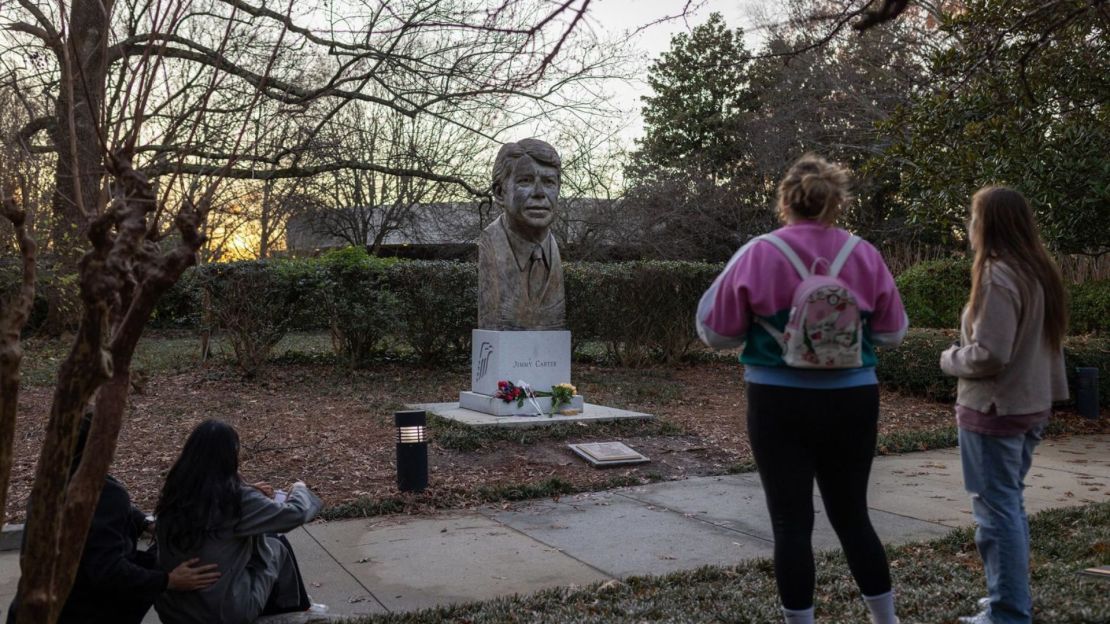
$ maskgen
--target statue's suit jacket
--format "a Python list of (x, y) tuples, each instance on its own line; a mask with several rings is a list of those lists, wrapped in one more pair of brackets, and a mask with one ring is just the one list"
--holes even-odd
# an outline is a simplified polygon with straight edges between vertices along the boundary
[(565, 296), (561, 261), (556, 241), (550, 232), (541, 246), (545, 261), (546, 280), (538, 295), (534, 298), (529, 291), (529, 264), (534, 245), (509, 232), (501, 215), (484, 230), (479, 239), (479, 328), (494, 330), (560, 330), (565, 328)]

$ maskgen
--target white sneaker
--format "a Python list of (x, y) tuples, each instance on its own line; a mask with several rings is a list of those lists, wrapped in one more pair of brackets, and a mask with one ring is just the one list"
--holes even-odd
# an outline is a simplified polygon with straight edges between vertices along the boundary
[(323, 614), (327, 613), (329, 609), (327, 605), (322, 604), (318, 603), (312, 603), (310, 606), (305, 612), (313, 614)]
[(990, 617), (988, 611), (984, 610), (976, 615), (959, 617), (957, 621), (961, 624), (993, 624), (993, 621)]

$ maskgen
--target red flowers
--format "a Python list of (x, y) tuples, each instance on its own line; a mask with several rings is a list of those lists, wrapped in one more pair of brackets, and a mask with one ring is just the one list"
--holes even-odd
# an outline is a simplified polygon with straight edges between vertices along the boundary
[(514, 401), (518, 402), (518, 406), (522, 404), (526, 395), (524, 389), (515, 385), (511, 382), (506, 380), (502, 380), (497, 383), (498, 389), (494, 397), (500, 399), (506, 403), (510, 403)]

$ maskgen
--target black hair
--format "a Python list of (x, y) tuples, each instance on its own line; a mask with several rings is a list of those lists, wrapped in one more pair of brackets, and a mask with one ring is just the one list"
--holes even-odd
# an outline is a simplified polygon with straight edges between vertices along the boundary
[(182, 552), (190, 552), (199, 546), (203, 537), (211, 533), (223, 519), (236, 517), (240, 514), (239, 437), (235, 429), (226, 423), (215, 420), (206, 420), (194, 428), (166, 479), (155, 512), (160, 533), (166, 536), (169, 546)]

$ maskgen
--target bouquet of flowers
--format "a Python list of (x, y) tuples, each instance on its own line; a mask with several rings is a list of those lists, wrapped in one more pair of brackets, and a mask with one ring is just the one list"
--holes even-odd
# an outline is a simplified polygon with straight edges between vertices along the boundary
[(561, 406), (570, 404), (573, 398), (577, 393), (576, 387), (569, 383), (562, 383), (553, 387), (550, 395), (552, 398), (552, 414), (560, 409)]
[(524, 400), (528, 397), (523, 387), (515, 385), (510, 381), (502, 380), (497, 383), (498, 389), (494, 397), (508, 403), (516, 401), (518, 407), (523, 406)]
[(571, 403), (573, 397), (577, 395), (576, 387), (568, 383), (562, 383), (552, 387), (550, 392), (534, 390), (530, 385), (523, 381), (519, 381), (515, 384), (507, 380), (500, 380), (497, 385), (497, 391), (494, 397), (506, 403), (516, 402), (517, 407), (522, 407), (525, 401), (529, 400), (536, 408), (538, 416), (544, 414), (534, 399), (538, 397), (552, 397), (550, 417), (562, 406)]

